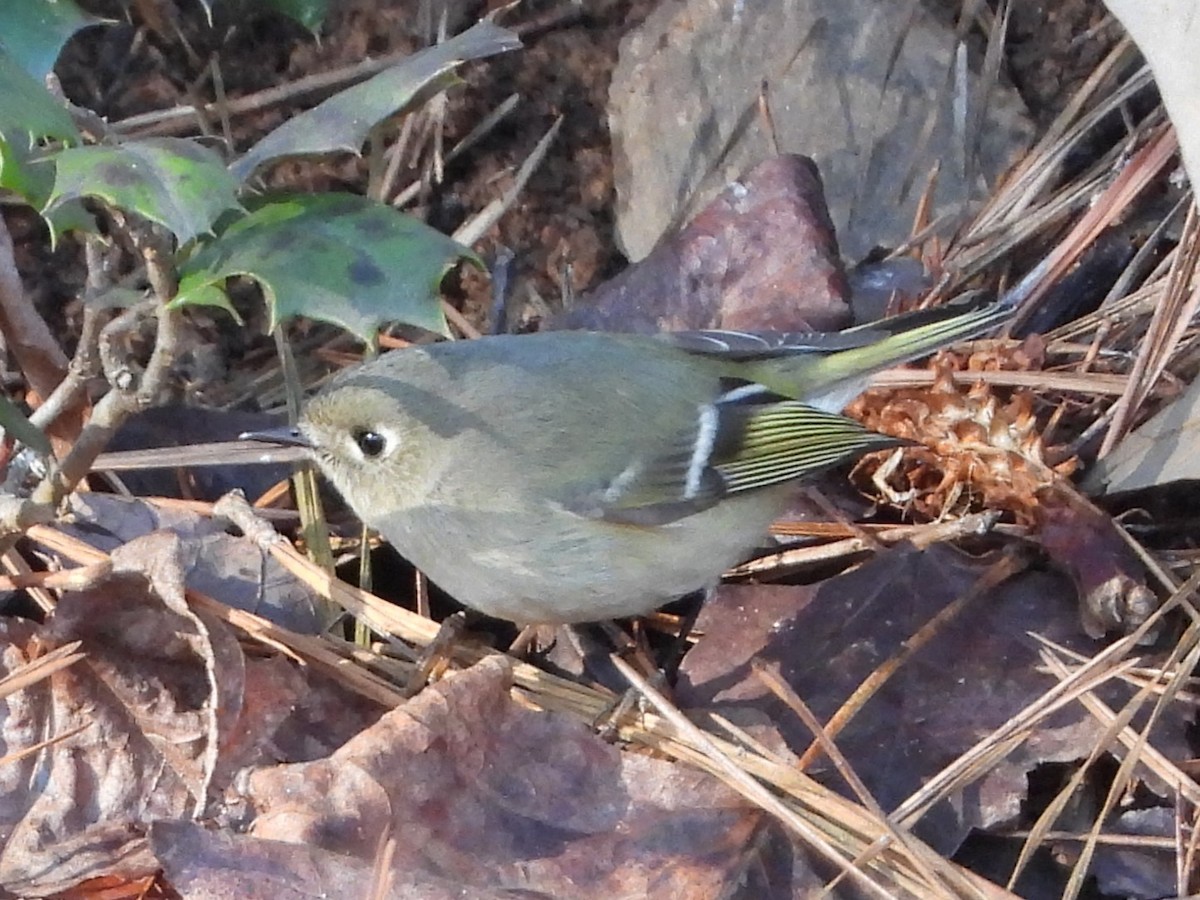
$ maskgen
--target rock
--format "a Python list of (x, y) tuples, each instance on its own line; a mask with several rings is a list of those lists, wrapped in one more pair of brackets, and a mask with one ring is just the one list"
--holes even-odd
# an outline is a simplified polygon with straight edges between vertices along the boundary
[(762, 162), (740, 180), (731, 183), (684, 228), (670, 233), (650, 254), (586, 295), (575, 305), (543, 325), (548, 328), (651, 332), (713, 328), (740, 330), (837, 330), (852, 323), (847, 283), (816, 168), (809, 160), (794, 156), (780, 156)]
[[(618, 239), (633, 261), (646, 256), (665, 232), (676, 230), (728, 183), (774, 152), (757, 100), (764, 80), (780, 152), (808, 155), (817, 161), (843, 252), (857, 260), (876, 245), (895, 246), (909, 235), (916, 205), (931, 171), (940, 161), (933, 215), (960, 212), (966, 200), (987, 196), (988, 184), (1014, 160), (1033, 132), (1017, 94), (1000, 84), (982, 85), (974, 74), (966, 76), (971, 102), (965, 122), (977, 121), (975, 110), (983, 109), (983, 127), (956, 126), (953, 72), (956, 58), (954, 33), (916, 4), (881, 4), (872, 0), (667, 0), (623, 40), (610, 90), (609, 115), (614, 147)], [(964, 147), (978, 147), (964, 166)], [(991, 87), (983, 106), (980, 88)]]

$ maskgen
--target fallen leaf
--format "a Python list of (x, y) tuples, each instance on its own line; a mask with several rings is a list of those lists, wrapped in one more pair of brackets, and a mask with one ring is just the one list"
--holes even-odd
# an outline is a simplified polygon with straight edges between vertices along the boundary
[(409, 878), (431, 876), (453, 880), (467, 896), (479, 889), (527, 891), (550, 897), (717, 898), (748, 882), (758, 886), (758, 897), (792, 896), (792, 883), (808, 873), (799, 856), (794, 868), (765, 861), (773, 832), (764, 816), (710, 776), (685, 767), (619, 751), (594, 736), (582, 722), (566, 716), (530, 710), (511, 702), (509, 664), (501, 657), (489, 657), (470, 669), (447, 677), (360, 734), (326, 760), (257, 770), (247, 781), (247, 798), (260, 812), (252, 830), (255, 837), (299, 842), (366, 861), (373, 859), (381, 834), (399, 837), (392, 871)]
[[(192, 823), (162, 822), (152, 825), (150, 838), (156, 856), (163, 864), (163, 876), (173, 889), (190, 900), (223, 900), (234, 897), (244, 900), (312, 900), (323, 897), (343, 898), (376, 896), (396, 900), (462, 900), (461, 887), (451, 880), (427, 873), (394, 873), (389, 891), (374, 895), (375, 875), (372, 861), (341, 855), (317, 847), (214, 831)], [(529, 892), (477, 887), (470, 896), (479, 900), (533, 900)]]
[[(676, 696), (680, 706), (716, 712), (750, 728), (757, 737), (802, 755), (814, 739), (796, 716), (752, 673), (751, 659), (776, 664), (783, 677), (822, 722), (827, 722), (869, 676), (906, 647), (915, 633), (971, 588), (988, 566), (944, 544), (921, 551), (903, 545), (883, 553), (849, 573), (806, 587), (724, 585), (702, 613), (697, 627), (705, 635), (683, 662)], [(1081, 634), (1071, 583), (1051, 573), (1028, 571), (972, 600), (884, 681), (834, 739), (838, 747), (885, 810), (893, 810), (937, 772), (1046, 691), (1054, 681), (1039, 668), (1037, 634), (1090, 657), (1097, 646)], [(1026, 797), (1026, 774), (1040, 763), (1086, 758), (1105, 729), (1077, 703), (1058, 711), (976, 781), (966, 785), (932, 808), (914, 828), (916, 834), (943, 852), (952, 852), (971, 829), (1015, 823)], [(1165, 717), (1156, 733), (1179, 748), (1187, 722), (1183, 712)], [(822, 755), (811, 770), (839, 790), (847, 789)], [(1130, 696), (1126, 685), (1107, 685), (1119, 698)]]
[(226, 533), (224, 523), (184, 509), (154, 505), (145, 501), (95, 493), (74, 494), (69, 501), (75, 522), (62, 525), (62, 530), (107, 553), (126, 542), (162, 528), (179, 536), (183, 577), (187, 586), (219, 599), (226, 605), (252, 612), (293, 631), (309, 634), (321, 631), (321, 615), (315, 595), (253, 542)]

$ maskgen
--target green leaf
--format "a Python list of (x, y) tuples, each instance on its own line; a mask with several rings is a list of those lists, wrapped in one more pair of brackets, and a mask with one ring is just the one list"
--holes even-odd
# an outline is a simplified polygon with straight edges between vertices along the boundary
[(183, 245), (200, 234), (212, 231), (215, 221), (224, 211), (240, 207), (236, 198), (237, 187), (217, 154), (194, 141), (169, 137), (128, 142), (115, 146), (91, 146), (68, 149), (58, 154), (55, 184), (48, 207), (52, 209), (67, 200), (87, 196), (100, 198), (115, 207), (133, 212), (169, 228)]
[(269, 306), (272, 327), (287, 316), (301, 315), (334, 323), (369, 341), (384, 321), (401, 321), (443, 334), (447, 332), (437, 292), (445, 272), (461, 258), (480, 264), (474, 254), (441, 233), (387, 205), (354, 195), (332, 193), (278, 198), (263, 205), (202, 248), (182, 267), (179, 292), (172, 306), (214, 302), (211, 290), (232, 276), (249, 276), (261, 284)]
[(84, 13), (70, 0), (7, 0), (0, 9), (0, 48), (7, 52), (20, 67), (37, 81), (43, 81), (53, 68), (62, 47), (73, 34), (81, 29), (105, 21)]
[(309, 111), (291, 119), (264, 137), (230, 167), (235, 177), (244, 181), (261, 163), (287, 156), (342, 151), (358, 153), (370, 131), (376, 124), (403, 109), (424, 89), (440, 83), (461, 63), (514, 49), (522, 45), (515, 34), (485, 20), (446, 42), (419, 52), (362, 83), (338, 93)]
[[(30, 146), (22, 139), (12, 144), (0, 137), (0, 189), (9, 190), (37, 209), (44, 209), (53, 189), (55, 174), (54, 159), (55, 155)], [(98, 233), (98, 224), (79, 199), (65, 201), (42, 214), (50, 229), (52, 247), (57, 244), (58, 238), (68, 231)]]
[(0, 46), (0, 135), (12, 141), (27, 135), (35, 139), (48, 138), (71, 142), (81, 142), (81, 137), (65, 108), (41, 83), (32, 76), (8, 53)]
[(0, 427), (8, 435), (39, 453), (48, 457), (52, 453), (50, 445), (44, 434), (38, 429), (32, 425), (20, 409), (4, 395), (0, 394)]
[(27, 139), (21, 138), (11, 141), (0, 135), (0, 187), (14, 193), (31, 205), (40, 208), (48, 201), (54, 183), (54, 167), (52, 162), (41, 155), (29, 143)]
[(50, 230), (52, 249), (56, 246), (59, 238), (64, 234), (70, 232), (100, 234), (100, 228), (94, 215), (78, 200), (70, 200), (41, 213)]
[(169, 305), (173, 308), (185, 306), (207, 306), (221, 308), (230, 314), (239, 325), (244, 324), (242, 318), (234, 306), (228, 294), (222, 286), (218, 284), (205, 282), (202, 276), (198, 276), (194, 282), (181, 285), (179, 292)]

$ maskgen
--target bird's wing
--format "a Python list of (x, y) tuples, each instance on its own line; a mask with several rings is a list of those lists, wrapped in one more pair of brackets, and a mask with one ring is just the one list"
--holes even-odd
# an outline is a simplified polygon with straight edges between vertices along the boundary
[(576, 493), (567, 504), (576, 512), (603, 520), (646, 526), (661, 525), (707, 509), (728, 496), (794, 480), (843, 463), (872, 450), (895, 446), (905, 442), (870, 431), (854, 420), (775, 395), (761, 385), (744, 383), (732, 386), (711, 403), (699, 407), (694, 425), (673, 436), (657, 454), (631, 459), (626, 467), (604, 482)]

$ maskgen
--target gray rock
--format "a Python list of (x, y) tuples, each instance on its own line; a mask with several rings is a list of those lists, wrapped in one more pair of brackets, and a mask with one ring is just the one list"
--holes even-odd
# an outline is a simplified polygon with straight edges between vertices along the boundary
[[(618, 238), (631, 260), (643, 258), (665, 233), (680, 227), (727, 183), (774, 153), (759, 111), (758, 94), (765, 79), (780, 152), (808, 155), (818, 163), (843, 253), (855, 260), (876, 245), (897, 245), (909, 235), (917, 202), (933, 166), (940, 160), (934, 215), (961, 212), (968, 200), (987, 196), (988, 182), (1009, 166), (1028, 141), (1033, 129), (1016, 94), (1000, 84), (982, 86), (968, 73), (966, 90), (954, 89), (955, 41), (953, 32), (931, 17), (919, 3), (881, 3), (876, 0), (666, 0), (624, 40), (610, 90), (609, 116), (614, 148)], [(968, 94), (967, 113), (955, 112), (956, 94)], [(963, 153), (974, 143), (978, 152)]]

